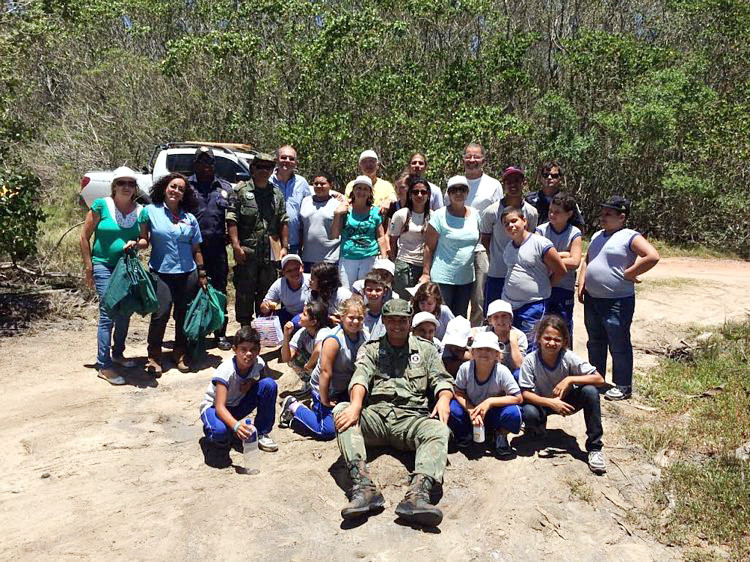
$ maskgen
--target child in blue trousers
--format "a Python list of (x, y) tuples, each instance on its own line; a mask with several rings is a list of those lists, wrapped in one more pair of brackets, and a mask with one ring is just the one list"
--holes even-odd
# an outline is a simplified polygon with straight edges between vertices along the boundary
[(255, 424), (258, 434), (258, 445), (262, 451), (277, 451), (278, 446), (269, 435), (274, 424), (277, 389), (276, 382), (271, 378), (261, 378), (265, 371), (265, 363), (260, 356), (260, 335), (254, 328), (247, 326), (241, 328), (233, 337), (234, 358), (224, 360), (216, 370), (207, 388), (200, 408), (204, 432), (209, 442), (215, 446), (230, 448), (233, 436), (241, 441), (250, 437), (249, 420), (241, 421), (257, 408)]

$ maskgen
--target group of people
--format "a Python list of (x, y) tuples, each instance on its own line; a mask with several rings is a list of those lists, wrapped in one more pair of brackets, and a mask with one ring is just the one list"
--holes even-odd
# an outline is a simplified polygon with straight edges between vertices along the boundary
[[(600, 224), (583, 256), (584, 223), (574, 197), (560, 190), (564, 170), (554, 161), (542, 167), (542, 189), (523, 197), (528, 186), (524, 169), (510, 165), (498, 180), (484, 173), (484, 147), (471, 142), (463, 151), (464, 174), (449, 178), (445, 193), (425, 178), (427, 162), (423, 153), (414, 153), (393, 184), (378, 176), (379, 157), (369, 149), (359, 155), (360, 174), (339, 194), (326, 173), (313, 176), (312, 188), (296, 170), (297, 154), (293, 146), (281, 146), (274, 157), (259, 153), (251, 164), (251, 180), (232, 186), (214, 174), (212, 149), (203, 146), (196, 151), (192, 177), (172, 173), (153, 184), (150, 205), (137, 205), (134, 173), (119, 167), (112, 182), (112, 196), (93, 202), (80, 240), (88, 281), (102, 297), (119, 256), (151, 246), (149, 264), (159, 303), (149, 325), (147, 370), (158, 377), (163, 370), (162, 343), (171, 309), (175, 320), (174, 362), (180, 371), (189, 370), (182, 325), (189, 302), (207, 283), (225, 293), (228, 275), (227, 241), (234, 253), (235, 317), (242, 327), (229, 341), (225, 325), (214, 334), (218, 348), (235, 352), (215, 370), (200, 408), (207, 441), (221, 451), (249, 436), (249, 414), (255, 409), (260, 448), (270, 452), (279, 448), (270, 435), (276, 419), (277, 387), (265, 374), (258, 331), (252, 327), (252, 317), (278, 315), (284, 332), (280, 358), (298, 372), (311, 401), (290, 395), (282, 402), (279, 425), (319, 439), (336, 439), (352, 479), (351, 501), (341, 512), (346, 520), (383, 509), (383, 498), (367, 472), (365, 445), (417, 450), (410, 490), (395, 511), (403, 519), (425, 525), (439, 525), (443, 514), (430, 502), (430, 493), (442, 480), (450, 436), (460, 448), (488, 432), (492, 450), (500, 459), (514, 456), (508, 434), (542, 437), (548, 414), (585, 413), (589, 467), (597, 474), (605, 471), (599, 398), (626, 400), (632, 392), (632, 350), (629, 331), (634, 309), (634, 283), (660, 259), (657, 251), (641, 234), (626, 227), (631, 202), (617, 195), (601, 202)], [(123, 354), (128, 318), (109, 318), (103, 306), (100, 310), (97, 363), (100, 377), (115, 385), (125, 383), (115, 366), (134, 366)], [(589, 361), (571, 352), (574, 300), (583, 303)], [(607, 390), (604, 380), (608, 349), (612, 357), (613, 386)]]

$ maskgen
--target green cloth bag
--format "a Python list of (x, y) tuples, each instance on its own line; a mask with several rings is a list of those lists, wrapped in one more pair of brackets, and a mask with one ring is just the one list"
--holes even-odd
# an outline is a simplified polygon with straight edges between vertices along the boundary
[(226, 295), (207, 284), (206, 289), (201, 289), (191, 303), (188, 309), (183, 327), (191, 356), (196, 357), (205, 352), (205, 336), (217, 330), (222, 327), (225, 319), (224, 309), (227, 301)]
[(113, 272), (108, 286), (103, 298), (103, 305), (109, 316), (129, 316), (136, 312), (142, 316), (153, 313), (157, 309), (158, 303), (154, 284), (151, 277), (142, 265), (134, 251), (128, 251), (119, 259)]

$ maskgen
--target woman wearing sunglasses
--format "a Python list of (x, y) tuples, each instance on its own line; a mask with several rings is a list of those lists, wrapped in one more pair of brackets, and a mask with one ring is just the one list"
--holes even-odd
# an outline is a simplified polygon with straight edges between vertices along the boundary
[(438, 284), (444, 302), (455, 316), (466, 316), (475, 279), (474, 262), (474, 250), (479, 239), (479, 211), (465, 204), (469, 191), (468, 181), (465, 176), (454, 176), (448, 181), (447, 192), (449, 205), (433, 211), (425, 235), (425, 249), (423, 263), (423, 272), (419, 282), (431, 281)]
[[(142, 207), (134, 201), (139, 193), (134, 170), (123, 166), (115, 170), (111, 186), (111, 196), (95, 200), (86, 216), (80, 240), (80, 246), (85, 268), (86, 283), (91, 288), (95, 288), (100, 301), (98, 332), (98, 346), (97, 359), (98, 377), (114, 385), (122, 385), (127, 382), (115, 369), (115, 364), (126, 368), (135, 367), (135, 362), (124, 357), (125, 342), (129, 326), (129, 316), (118, 316), (110, 318), (102, 303), (115, 267), (125, 251), (135, 246), (139, 236), (139, 226), (137, 220)], [(112, 335), (114, 327), (114, 345), (111, 354)], [(93, 249), (89, 241), (93, 233), (94, 239)]]
[(430, 204), (431, 189), (427, 180), (417, 175), (409, 175), (406, 179), (407, 189), (405, 206), (394, 213), (388, 231), (390, 242), (389, 256), (395, 263), (395, 269), (393, 290), (397, 295), (406, 294), (406, 288), (415, 286), (418, 282), (423, 270), (423, 258), (425, 250), (425, 232), (430, 219)]

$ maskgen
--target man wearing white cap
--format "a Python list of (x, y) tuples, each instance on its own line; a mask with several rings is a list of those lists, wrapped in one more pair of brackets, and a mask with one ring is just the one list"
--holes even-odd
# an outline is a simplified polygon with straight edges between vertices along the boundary
[(301, 258), (295, 254), (288, 254), (281, 259), (281, 270), (282, 276), (273, 283), (266, 294), (260, 306), (261, 315), (267, 316), (276, 311), (282, 328), (289, 321), (302, 312), (305, 304), (310, 298), (310, 274), (303, 273), (303, 264)]
[[(382, 207), (397, 199), (396, 192), (393, 184), (377, 176), (379, 165), (379, 158), (377, 154), (374, 150), (364, 150), (359, 157), (359, 167), (362, 174), (368, 176), (372, 183), (372, 187), (374, 202), (377, 207)], [(347, 184), (344, 194), (348, 197), (353, 189), (356, 179)]]
[(499, 362), (502, 353), (497, 337), (491, 332), (478, 332), (475, 337), (471, 347), (473, 359), (461, 365), (456, 376), (455, 397), (451, 402), (451, 415), (449, 421), (449, 426), (458, 442), (465, 442), (472, 430), (472, 426), (483, 426), (486, 430), (495, 431), (494, 445), (495, 453), (499, 458), (507, 458), (513, 454), (507, 439), (508, 432), (519, 433), (522, 419), (520, 405), (523, 401), (520, 388), (508, 369)]

